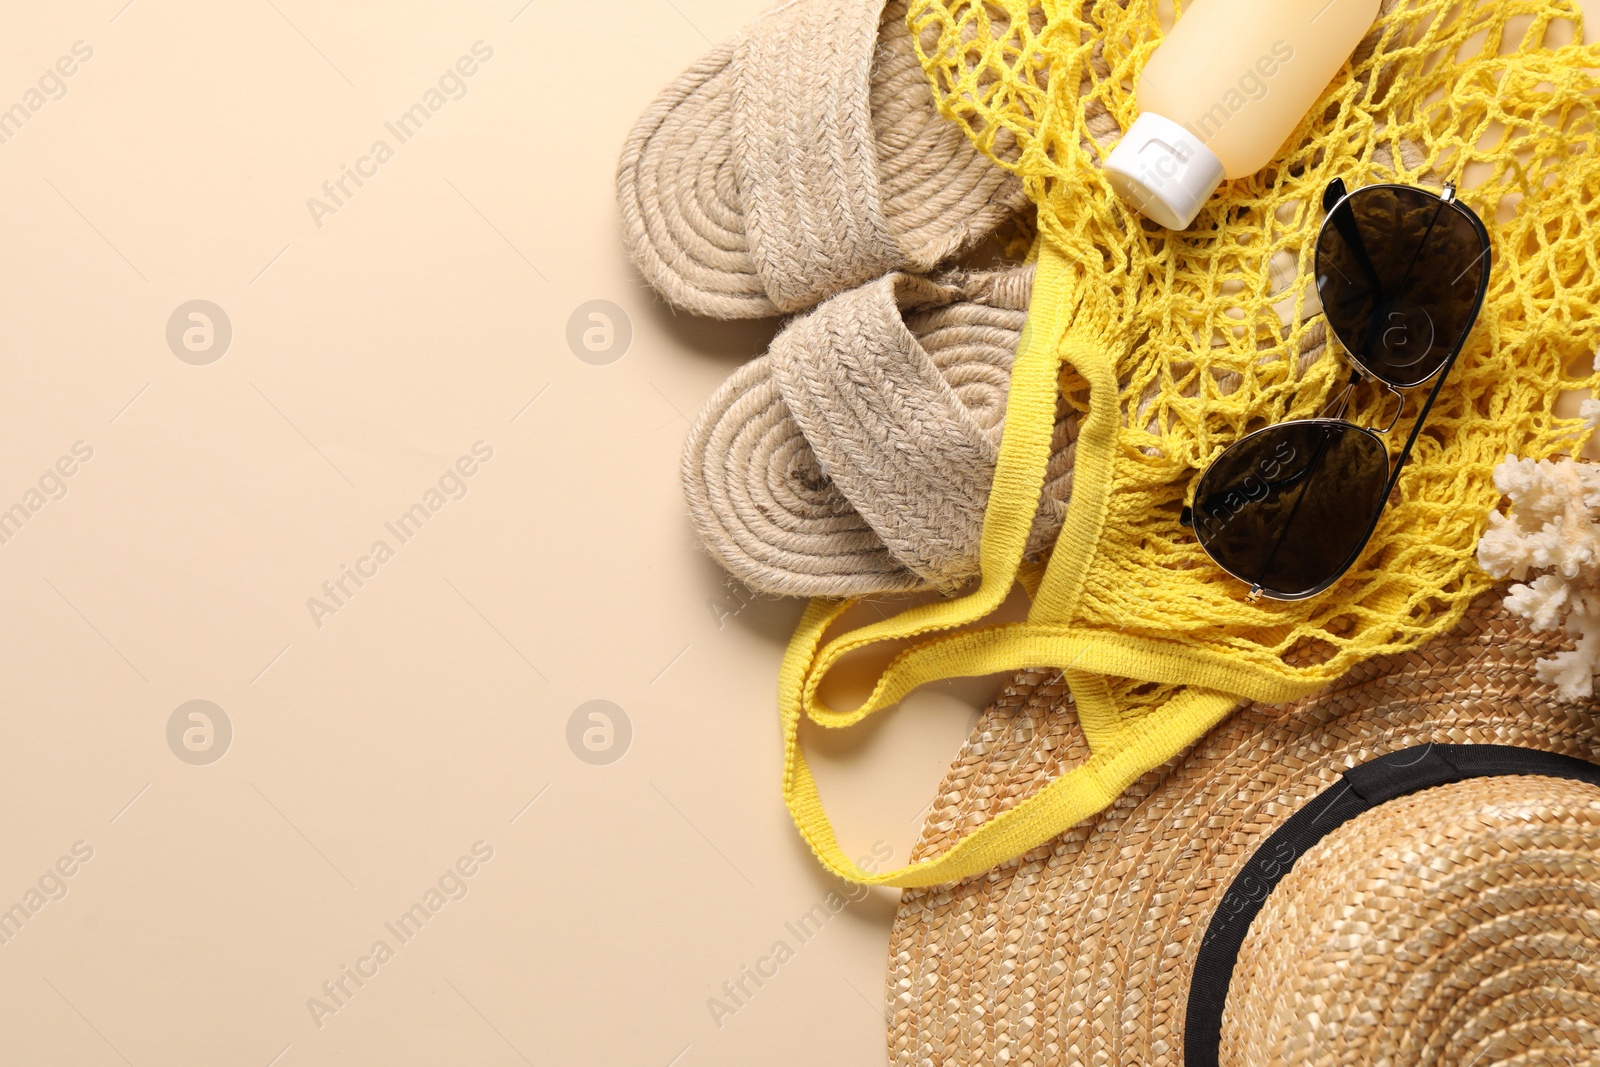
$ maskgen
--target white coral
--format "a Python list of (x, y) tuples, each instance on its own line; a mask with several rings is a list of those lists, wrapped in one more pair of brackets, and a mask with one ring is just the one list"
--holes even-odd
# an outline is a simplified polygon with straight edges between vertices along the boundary
[[(1541, 631), (1559, 630), (1576, 640), (1576, 649), (1539, 661), (1535, 669), (1540, 680), (1556, 685), (1564, 699), (1575, 702), (1593, 696), (1595, 675), (1600, 672), (1600, 465), (1573, 460), (1537, 461), (1510, 456), (1494, 470), (1495, 486), (1510, 499), (1510, 514), (1493, 512), (1478, 549), (1479, 565), (1493, 577), (1518, 579), (1505, 596), (1506, 606)], [(1521, 584), (1531, 571), (1543, 571), (1531, 583)]]

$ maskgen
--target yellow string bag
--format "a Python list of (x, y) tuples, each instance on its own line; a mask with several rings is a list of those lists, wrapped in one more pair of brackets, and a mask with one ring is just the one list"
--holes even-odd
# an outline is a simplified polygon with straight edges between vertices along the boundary
[[(1098, 165), (1136, 114), (1133, 85), (1162, 32), (1152, 0), (1045, 0), (1041, 17), (1025, 0), (913, 0), (908, 22), (941, 108), (988, 155), (1019, 173), (1038, 208), (1038, 280), (1014, 370), (1006, 424), (981, 547), (982, 582), (963, 597), (908, 609), (884, 621), (829, 637), (849, 603), (813, 601), (794, 635), (780, 676), (786, 799), (799, 829), (826, 868), (854, 882), (916, 887), (964, 878), (1021, 854), (1107, 806), (1132, 782), (1194, 742), (1242, 699), (1281, 703), (1320, 689), (1365, 658), (1412, 648), (1451, 627), (1490, 581), (1474, 564), (1474, 548), (1498, 496), (1490, 471), (1508, 453), (1541, 458), (1582, 444), (1586, 427), (1554, 414), (1559, 392), (1600, 386), (1592, 361), (1600, 338), (1600, 47), (1580, 45), (1582, 14), (1570, 0), (1388, 0), (1378, 23), (1265, 172), (1226, 185), (1187, 232), (1170, 232), (1144, 221), (1113, 194)], [(1329, 348), (1311, 277), (1322, 190), (1336, 176), (1354, 188), (1380, 181), (1437, 187), (1452, 179), (1491, 230), (1493, 265), (1486, 303), (1363, 558), (1331, 590), (1306, 602), (1247, 602), (1244, 587), (1213, 566), (1177, 518), (1200, 471), (1233, 440), (1270, 422), (1316, 416), (1347, 379), (1348, 365)], [(1065, 670), (1091, 757), (969, 833), (942, 855), (875, 875), (854, 866), (839, 848), (796, 739), (801, 715), (830, 728), (855, 723), (932, 679), (1052, 666)], [(1057, 393), (1083, 412), (1068, 520), (1042, 577), (1020, 563), (1043, 480)], [(817, 697), (822, 678), (854, 649), (908, 638), (862, 706), (837, 712)], [(1034, 597), (1026, 623), (982, 624), (1021, 577)], [(1381, 396), (1361, 396), (1346, 416), (1359, 424), (1386, 425)]]

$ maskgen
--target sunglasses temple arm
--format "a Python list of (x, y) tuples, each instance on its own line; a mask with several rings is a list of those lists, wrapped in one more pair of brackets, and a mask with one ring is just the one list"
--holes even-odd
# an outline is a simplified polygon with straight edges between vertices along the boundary
[[(1459, 342), (1449, 358), (1443, 365), (1418, 414), (1416, 421), (1394, 466), (1383, 498), (1386, 506), (1435, 401), (1461, 352), (1482, 304), (1488, 281), (1487, 265), (1482, 277), (1476, 305)], [(1440, 204), (1429, 224), (1428, 235), (1432, 233), (1437, 221), (1447, 204), (1453, 204), (1467, 215), (1480, 235), (1483, 245), (1479, 258), (1489, 255), (1491, 246), (1486, 230), (1476, 214), (1468, 207), (1455, 200), (1455, 186), (1453, 182), (1447, 185), (1447, 198), (1440, 198)], [(1406, 273), (1409, 280), (1411, 266)], [(1414, 254), (1412, 266), (1417, 261)]]
[(1460, 347), (1444, 364), (1426, 398), (1403, 448), (1392, 469), (1383, 499), (1386, 505), (1411, 454), (1414, 444), (1426, 422), (1432, 407), (1439, 393), (1460, 353)]
[(1349, 206), (1348, 197), (1330, 214), (1330, 219), (1356, 258), (1358, 267), (1370, 286), (1375, 297), (1380, 300), (1386, 299), (1386, 294), (1355, 221), (1354, 210)]
[[(1459, 348), (1442, 367), (1419, 412), (1416, 421), (1403, 449), (1393, 466), (1381, 502), (1374, 512), (1365, 533), (1339, 569), (1336, 576), (1315, 592), (1325, 589), (1351, 566), (1364, 550), (1380, 521), (1417, 438), (1445, 381), (1459, 354)], [(1277, 548), (1276, 544), (1273, 551), (1275, 556)]]

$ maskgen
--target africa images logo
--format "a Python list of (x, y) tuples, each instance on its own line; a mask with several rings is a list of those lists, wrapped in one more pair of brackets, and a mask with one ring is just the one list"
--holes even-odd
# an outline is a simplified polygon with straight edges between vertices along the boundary
[(394, 558), (398, 549), (418, 535), (424, 526), (450, 502), (462, 500), (469, 492), (469, 482), (494, 456), (494, 447), (480, 439), (471, 446), (470, 455), (462, 455), (424, 492), (420, 500), (383, 525), (388, 536), (375, 539), (364, 554), (355, 559), (353, 564), (340, 564), (337, 577), (323, 581), (322, 596), (307, 597), (306, 605), (311, 621), (317, 629), (321, 629), (326, 618), (336, 614), (347, 605), (367, 582), (377, 577), (382, 566)]
[(478, 73), (480, 65), (494, 58), (494, 49), (481, 39), (471, 44), (470, 55), (462, 55), (411, 105), (394, 120), (383, 125), (394, 142), (392, 146), (387, 138), (375, 139), (366, 153), (356, 159), (353, 165), (341, 164), (339, 175), (322, 183), (321, 197), (313, 195), (307, 199), (306, 205), (315, 226), (320, 230), (325, 224), (325, 217), (337, 214), (367, 182), (378, 175), (380, 167), (394, 158), (398, 146), (403, 145), (420, 133), (424, 125), (449, 102), (463, 99), (468, 93), (468, 80)]
[(470, 892), (471, 882), (494, 857), (495, 851), (490, 843), (480, 839), (472, 844), (469, 854), (461, 855), (405, 909), (382, 926), (387, 936), (377, 937), (365, 954), (358, 956), (352, 964), (341, 964), (336, 975), (324, 981), (319, 994), (307, 997), (306, 1006), (315, 1027), (322, 1030), (328, 1018), (338, 1014), (368, 982), (380, 975), (382, 967), (394, 959), (399, 949), (415, 939), (430, 922), (450, 903), (464, 900)]

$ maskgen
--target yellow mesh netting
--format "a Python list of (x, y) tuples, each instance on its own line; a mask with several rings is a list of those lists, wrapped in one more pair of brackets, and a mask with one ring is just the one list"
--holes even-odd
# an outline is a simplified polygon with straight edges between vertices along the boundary
[[(1027, 0), (912, 0), (908, 22), (941, 107), (990, 156), (1021, 174), (1039, 210), (1035, 294), (1015, 361), (1005, 427), (981, 543), (982, 580), (976, 590), (831, 636), (850, 605), (816, 600), (796, 628), (779, 679), (786, 801), (801, 833), (827, 868), (853, 881), (914, 887), (961, 879), (1022, 854), (1110, 804), (1137, 778), (1190, 746), (1244, 698), (1285, 702), (1321, 688), (1364, 658), (1409, 649), (1450, 628), (1490, 580), (1474, 564), (1474, 548), (1498, 497), (1490, 472), (1507, 453), (1543, 457), (1584, 443), (1586, 426), (1555, 414), (1559, 394), (1600, 385), (1593, 363), (1600, 334), (1600, 152), (1596, 152), (1600, 47), (1581, 47), (1581, 15), (1571, 0), (1388, 0), (1375, 27), (1265, 172), (1224, 186), (1189, 230), (1176, 234), (1144, 221), (1113, 194), (1098, 165), (1135, 116), (1134, 82), (1162, 34), (1154, 0), (1079, 0), (1031, 10)], [(1348, 380), (1349, 365), (1331, 351), (1311, 277), (1324, 188), (1336, 177), (1354, 188), (1385, 181), (1435, 188), (1451, 180), (1491, 230), (1493, 265), (1485, 305), (1364, 556), (1330, 591), (1301, 602), (1247, 601), (1244, 587), (1212, 564), (1178, 517), (1199, 473), (1234, 440), (1273, 421), (1317, 416)], [(802, 718), (825, 727), (848, 727), (934, 679), (989, 674), (1028, 666), (1063, 669), (1090, 756), (935, 855), (894, 871), (864, 871), (840, 849), (797, 737)], [(1047, 567), (1020, 566), (1048, 460), (1058, 391), (1082, 412), (1070, 510)], [(865, 702), (848, 711), (828, 706), (821, 682), (858, 650), (899, 643)], [(1346, 414), (1359, 424), (1384, 427), (1394, 404), (1369, 387)], [(992, 615), (1017, 579), (1033, 594), (1026, 622), (998, 622)], [(1405, 437), (1421, 397), (1410, 397), (1396, 438)]]
[[(1600, 327), (1600, 154), (1597, 136), (1599, 46), (1581, 46), (1581, 13), (1573, 2), (1406, 0), (1387, 3), (1374, 29), (1266, 171), (1225, 185), (1190, 230), (1176, 234), (1144, 221), (1115, 196), (1098, 166), (1136, 113), (1133, 85), (1162, 34), (1153, 0), (1046, 1), (1041, 12), (1024, 0), (913, 0), (908, 22), (941, 108), (988, 154), (1021, 175), (1039, 209), (1038, 230), (1072, 272), (1074, 338), (1093, 337), (1115, 355), (1123, 422), (1116, 439), (1105, 520), (1071, 619), (1075, 632), (1102, 630), (1135, 645), (1177, 642), (1203, 648), (1298, 692), (1332, 680), (1364, 658), (1408, 648), (1450, 628), (1471, 600), (1492, 583), (1474, 564), (1474, 549), (1498, 496), (1490, 471), (1508, 453), (1542, 458), (1582, 443), (1584, 425), (1554, 414), (1558, 393), (1600, 385), (1593, 368)], [(1381, 181), (1439, 187), (1451, 179), (1491, 231), (1494, 265), (1482, 315), (1431, 415), (1368, 552), (1331, 591), (1305, 602), (1252, 604), (1207, 558), (1177, 517), (1199, 472), (1228, 444), (1267, 423), (1317, 415), (1346, 381), (1350, 366), (1328, 349), (1311, 273), (1323, 189), (1336, 176), (1353, 188)], [(1364, 389), (1346, 416), (1362, 425), (1387, 425), (1395, 402)], [(1155, 707), (1169, 696), (1133, 680), (1111, 684), (1122, 706)], [(1069, 401), (1086, 406), (1087, 388), (1068, 359), (1060, 384)], [(1401, 440), (1418, 404), (1414, 395), (1400, 424)]]

